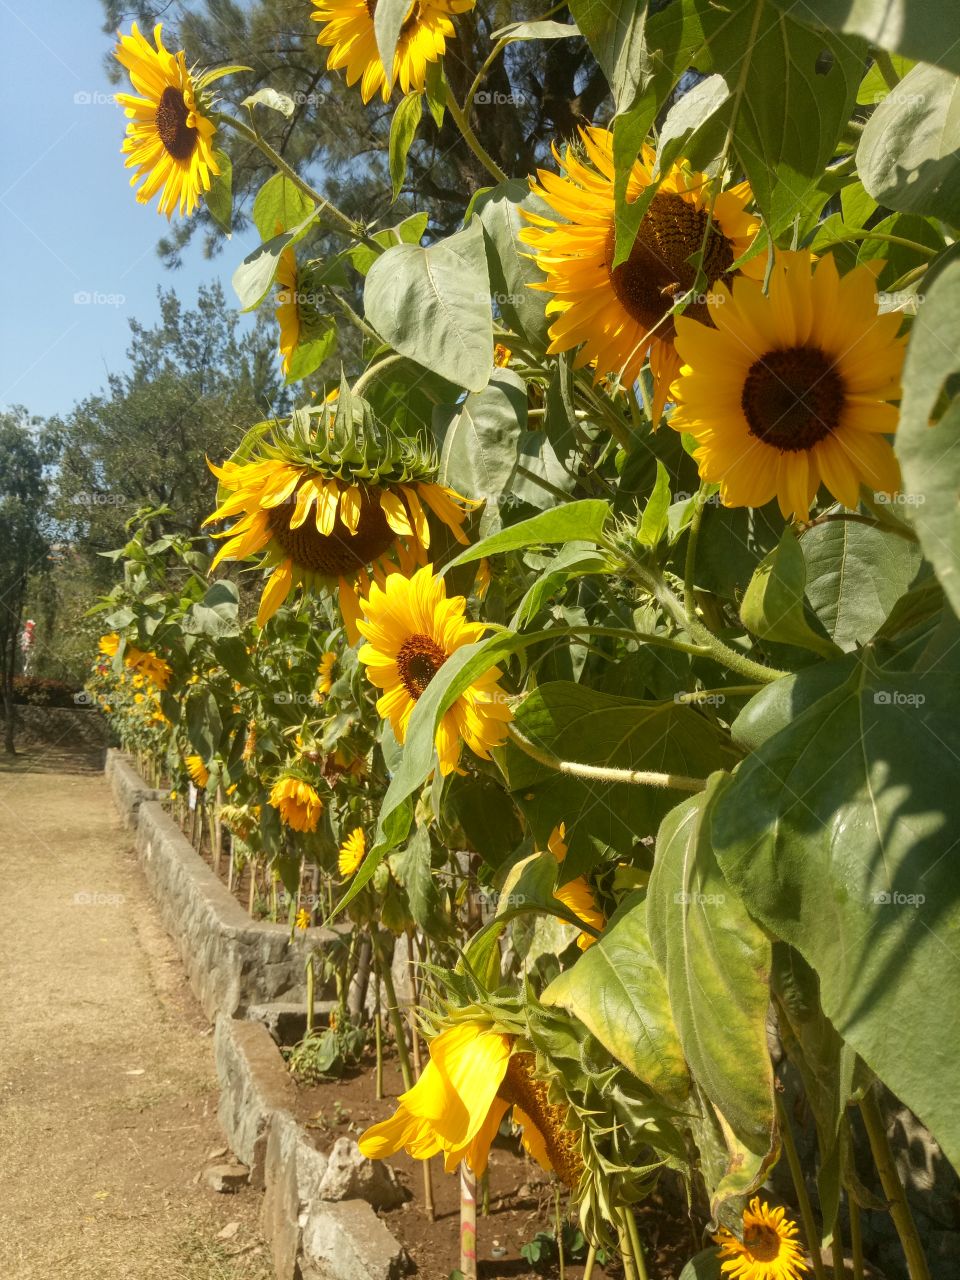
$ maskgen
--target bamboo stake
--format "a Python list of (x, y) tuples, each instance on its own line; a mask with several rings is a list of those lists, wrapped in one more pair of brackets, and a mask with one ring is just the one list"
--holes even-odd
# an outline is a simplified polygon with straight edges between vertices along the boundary
[(884, 1193), (889, 1203), (889, 1211), (901, 1243), (907, 1264), (910, 1280), (930, 1280), (930, 1273), (909, 1204), (898, 1174), (893, 1154), (887, 1135), (885, 1123), (878, 1103), (875, 1088), (867, 1088), (859, 1103), (873, 1157)]

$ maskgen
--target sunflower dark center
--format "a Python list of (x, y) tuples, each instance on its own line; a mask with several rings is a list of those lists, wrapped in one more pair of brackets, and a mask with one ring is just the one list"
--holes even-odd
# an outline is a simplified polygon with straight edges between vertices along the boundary
[(415, 634), (404, 641), (397, 655), (397, 666), (402, 681), (410, 696), (416, 700), (423, 694), (429, 684), (446, 660), (447, 656), (443, 649), (430, 637), (424, 634)]
[(386, 520), (375, 491), (361, 487), (360, 512), (356, 533), (351, 533), (338, 514), (331, 534), (321, 534), (316, 527), (313, 510), (309, 513), (306, 521), (296, 529), (290, 529), (290, 522), (295, 496), (280, 506), (269, 509), (268, 524), (271, 532), (285, 553), (299, 568), (330, 577), (349, 577), (373, 562), (389, 549), (395, 537)]
[(744, 1243), (754, 1259), (763, 1262), (773, 1261), (780, 1255), (781, 1238), (777, 1232), (772, 1228), (763, 1224), (753, 1224), (746, 1228), (744, 1235)]
[[(656, 335), (665, 340), (671, 339), (675, 332), (673, 318), (663, 320), (678, 300), (693, 288), (697, 277), (696, 269), (687, 259), (703, 245), (708, 219), (707, 211), (696, 207), (676, 194), (658, 192), (644, 217), (628, 259), (612, 270), (611, 280), (614, 293), (626, 311), (647, 330), (659, 324)], [(729, 270), (735, 258), (730, 244), (714, 222), (707, 237), (703, 262), (708, 288)], [(689, 302), (683, 314), (707, 322), (709, 314), (705, 301)], [(614, 248), (612, 233), (607, 247), (611, 262)]]
[(796, 346), (767, 353), (749, 369), (741, 395), (741, 404), (751, 434), (766, 444), (786, 452), (806, 451), (832, 433), (838, 426), (846, 395), (843, 379), (827, 356), (818, 347)]
[(160, 138), (168, 153), (178, 160), (183, 161), (190, 158), (193, 153), (197, 140), (197, 131), (187, 124), (189, 113), (181, 90), (169, 85), (162, 92), (156, 112), (156, 127)]

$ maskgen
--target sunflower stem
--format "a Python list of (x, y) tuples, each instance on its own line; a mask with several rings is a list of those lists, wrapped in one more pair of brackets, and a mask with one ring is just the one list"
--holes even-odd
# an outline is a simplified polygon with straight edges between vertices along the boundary
[(860, 1213), (860, 1208), (855, 1196), (847, 1190), (847, 1199), (850, 1224), (851, 1246), (853, 1273), (853, 1280), (864, 1280), (864, 1267), (863, 1246)]
[(631, 1208), (624, 1208), (624, 1215), (632, 1247), (638, 1280), (649, 1280), (646, 1266), (645, 1257), (634, 1212)]
[(315, 981), (314, 956), (312, 950), (308, 956), (306, 964), (306, 1034), (310, 1035), (314, 1027)]
[(930, 1280), (930, 1274), (910, 1207), (900, 1180), (874, 1085), (865, 1091), (859, 1103), (871, 1150), (883, 1191), (889, 1203), (889, 1211), (902, 1246), (910, 1280)]
[(500, 168), (478, 140), (468, 120), (470, 101), (466, 102), (465, 109), (461, 110), (451, 86), (444, 73), (443, 82), (446, 93), (446, 106), (469, 148), (497, 183), (507, 182), (507, 174)]
[(383, 1099), (383, 1044), (381, 1002), (381, 987), (382, 983), (379, 960), (374, 949), (375, 996), (374, 1003), (374, 1029), (376, 1058), (375, 1081), (375, 1092), (377, 1101)]
[(388, 368), (402, 361), (407, 357), (394, 352), (381, 360), (369, 366), (357, 379), (352, 389), (352, 395), (359, 397), (369, 384), (377, 378)]
[(887, 86), (891, 91), (897, 88), (900, 83), (901, 79), (894, 66), (889, 53), (885, 50), (877, 48), (870, 51), (882, 77)]
[(378, 959), (387, 1000), (388, 1011), (394, 1031), (401, 1074), (405, 1092), (413, 1088), (413, 1082), (410, 1060), (402, 1017), (399, 1009), (390, 967), (383, 960), (379, 932), (374, 929), (373, 938), (374, 953)]
[(593, 1243), (589, 1243), (588, 1252), (584, 1269), (582, 1280), (592, 1280), (594, 1266), (596, 1261), (597, 1251), (597, 1246)]
[(302, 178), (266, 140), (254, 129), (232, 116), (217, 112), (214, 116), (216, 123), (228, 126), (250, 143), (258, 148), (273, 166), (301, 191), (336, 228), (375, 251), (378, 255), (384, 251), (382, 246), (366, 234), (363, 226), (346, 215)]
[(616, 1223), (619, 1240), (621, 1257), (624, 1273), (624, 1280), (640, 1280), (634, 1264), (633, 1246), (629, 1231), (626, 1223), (624, 1210), (620, 1209), (614, 1211), (616, 1216)]
[(683, 594), (684, 606), (687, 619), (696, 619), (695, 580), (696, 557), (700, 531), (704, 511), (705, 487), (702, 483), (694, 499), (694, 510), (689, 524), (684, 573)]
[(830, 240), (824, 248), (851, 241), (875, 239), (882, 242), (902, 246), (920, 254), (927, 258), (935, 257), (939, 250), (910, 239), (893, 234), (872, 230), (851, 229), (847, 231), (840, 237)]
[(776, 1093), (776, 1105), (781, 1139), (793, 1182), (807, 1242), (807, 1246), (812, 1262), (815, 1280), (827, 1280), (820, 1249), (819, 1236), (799, 1157), (793, 1136), (792, 1129), (781, 1095)]
[(588, 778), (613, 783), (625, 783), (686, 791), (696, 793), (705, 789), (707, 780), (683, 775), (600, 766), (564, 760), (547, 750), (533, 745), (512, 722), (508, 729), (511, 740), (526, 755), (564, 775)]
[(476, 1200), (476, 1178), (463, 1159), (460, 1165), (460, 1185), (461, 1189), (460, 1212), (460, 1269), (464, 1280), (477, 1280)]

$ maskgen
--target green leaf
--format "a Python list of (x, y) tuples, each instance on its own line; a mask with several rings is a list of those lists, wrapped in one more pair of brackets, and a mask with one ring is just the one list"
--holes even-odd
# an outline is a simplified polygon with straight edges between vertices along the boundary
[(954, 1165), (960, 1158), (960, 1117), (951, 1099), (960, 1031), (960, 1005), (943, 997), (960, 984), (960, 903), (954, 857), (960, 821), (960, 791), (945, 781), (945, 759), (960, 753), (960, 676), (934, 673), (906, 674), (877, 671), (861, 660), (846, 683), (817, 701), (748, 757), (713, 807), (712, 844), (725, 876), (763, 927), (796, 948), (819, 975), (822, 1009), (840, 1035), (931, 1130)]
[[(645, 702), (601, 693), (563, 680), (543, 684), (528, 694), (516, 711), (515, 724), (532, 745), (567, 761), (593, 766), (659, 771), (703, 778), (718, 767), (732, 767), (737, 758), (714, 723), (684, 704)], [(565, 820), (569, 850), (565, 869), (574, 876), (597, 860), (594, 839), (624, 854), (631, 853), (638, 839), (654, 833), (662, 817), (678, 801), (678, 791), (588, 778), (560, 772), (528, 756), (509, 740), (500, 761), (510, 789), (529, 820), (535, 840), (543, 847), (556, 823)]]
[(259, 190), (253, 204), (252, 217), (261, 237), (265, 241), (282, 232), (288, 231), (300, 224), (313, 210), (315, 206), (293, 182), (283, 174), (279, 173), (272, 176)]
[(242, 100), (241, 105), (252, 111), (254, 106), (261, 105), (278, 112), (288, 118), (292, 116), (295, 109), (294, 99), (289, 95), (269, 87), (264, 87)]
[(921, 556), (917, 545), (900, 536), (844, 519), (812, 526), (804, 535), (800, 543), (806, 568), (806, 596), (808, 603), (835, 644), (846, 653), (867, 643), (881, 626), (898, 599), (907, 592), (920, 564)]
[(708, 47), (697, 69), (722, 74), (730, 90), (734, 149), (774, 236), (792, 225), (799, 205), (817, 186), (853, 110), (866, 51), (860, 40), (827, 32), (813, 32), (763, 0), (743, 0), (731, 7), (717, 8), (702, 0), (700, 7)]
[(894, 441), (905, 483), (903, 510), (909, 514), (925, 555), (932, 564), (955, 613), (960, 613), (960, 398), (960, 261), (950, 261), (933, 281), (912, 330), (903, 372), (900, 424)]
[(527, 416), (527, 394), (525, 385), (518, 375), (507, 369), (495, 369), (489, 383), (480, 392), (472, 392), (456, 407), (438, 410), (436, 418), (438, 432), (444, 433), (438, 479), (441, 484), (485, 502), (480, 524), (480, 534), (498, 530), (503, 522), (504, 511), (518, 502), (516, 486), (521, 444)]
[(182, 628), (185, 635), (205, 635), (216, 639), (227, 636), (233, 636), (239, 634), (238, 613), (238, 590), (235, 583), (224, 579), (216, 582), (211, 585), (200, 602), (191, 605), (184, 616)]
[(291, 354), (284, 383), (290, 385), (305, 378), (315, 371), (334, 351), (337, 339), (337, 322), (333, 316), (325, 315), (312, 318), (309, 335), (302, 339)]
[(599, 939), (570, 967), (553, 980), (540, 997), (544, 1005), (561, 1007), (580, 1020), (617, 1060), (670, 1104), (682, 1106), (689, 1089), (689, 1078), (677, 1032), (672, 1019), (666, 986), (656, 963), (647, 930), (645, 903), (640, 895), (631, 895), (610, 921)]
[(396, 49), (402, 27), (410, 8), (409, 0), (379, 0), (373, 9), (376, 42), (381, 61), (388, 74), (393, 70)]
[(706, 78), (683, 95), (668, 113), (659, 135), (657, 154), (657, 169), (662, 175), (681, 153), (694, 169), (704, 169), (721, 151), (724, 122), (720, 114), (730, 95), (726, 82), (721, 75), (713, 75)]
[(520, 211), (544, 213), (544, 202), (533, 196), (525, 180), (513, 179), (485, 191), (476, 198), (474, 209), (483, 227), (491, 285), (499, 311), (511, 329), (544, 351), (548, 342), (544, 294), (531, 290), (532, 286), (546, 279), (527, 248), (519, 241), (519, 231), (527, 224)]
[(213, 157), (220, 171), (218, 175), (211, 175), (211, 189), (205, 194), (204, 202), (213, 219), (223, 232), (229, 236), (232, 230), (232, 163), (229, 155), (221, 150), (215, 150)]
[(680, 1274), (679, 1280), (724, 1280), (720, 1269), (721, 1263), (720, 1255), (717, 1247), (713, 1246), (703, 1250), (688, 1260)]
[(535, 546), (563, 543), (574, 540), (601, 544), (604, 525), (610, 513), (609, 503), (601, 499), (587, 499), (569, 503), (515, 524), (467, 548), (448, 565), (447, 569), (493, 555)]
[[(371, 237), (374, 242), (386, 248), (402, 244), (418, 245), (425, 231), (430, 216), (425, 211), (411, 215), (394, 227), (377, 232)], [(370, 268), (380, 255), (367, 244), (356, 244), (346, 252), (355, 269), (362, 275), (366, 277)]]
[(878, 203), (891, 209), (939, 217), (956, 226), (960, 221), (960, 80), (953, 73), (921, 64), (907, 74), (896, 89), (879, 104), (864, 129), (857, 151), (857, 168), (864, 187)]
[(223, 735), (223, 727), (217, 699), (215, 694), (196, 686), (188, 696), (186, 711), (186, 726), (191, 745), (205, 762), (209, 762), (218, 749)]
[(617, 111), (625, 111), (632, 106), (640, 86), (644, 47), (644, 25), (648, 0), (570, 0), (569, 8), (610, 85)]
[(488, 384), (493, 368), (493, 336), (490, 289), (482, 228), (474, 221), (467, 228), (424, 249), (405, 244), (388, 249), (371, 267), (366, 278), (364, 297), (366, 319), (396, 351), (470, 391), (480, 391)]
[(234, 273), (232, 283), (240, 301), (242, 310), (247, 311), (253, 310), (261, 303), (272, 285), (283, 251), (300, 240), (312, 226), (316, 217), (316, 210), (312, 210), (294, 228), (274, 236), (260, 245), (246, 257)]
[(656, 546), (667, 532), (669, 507), (671, 498), (669, 479), (669, 472), (658, 458), (656, 464), (657, 475), (654, 487), (644, 509), (637, 536), (642, 544), (652, 547)]
[(581, 36), (581, 32), (575, 23), (565, 23), (546, 20), (512, 23), (491, 33), (490, 41), (508, 43), (519, 41), (548, 40)]
[(734, 742), (748, 751), (754, 751), (775, 734), (787, 726), (808, 707), (846, 682), (854, 668), (853, 659), (846, 658), (833, 662), (815, 664), (768, 685), (748, 702), (730, 727)]
[(690, 1070), (708, 1098), (751, 1152), (762, 1159), (770, 1149), (774, 1125), (773, 1076), (766, 1031), (771, 950), (767, 937), (726, 882), (711, 848), (709, 829), (710, 808), (730, 784), (730, 776), (718, 774), (710, 778), (709, 790), (682, 803), (669, 813), (661, 825), (647, 899), (650, 944), (665, 979), (674, 1021)]
[(803, 553), (791, 528), (787, 527), (783, 533), (778, 547), (766, 556), (754, 573), (742, 601), (740, 615), (744, 626), (759, 638), (795, 645), (815, 651), (828, 658), (837, 656), (841, 651), (834, 643), (816, 632), (807, 621), (804, 612), (804, 593), (806, 570)]
[(606, 572), (608, 568), (608, 561), (605, 554), (596, 550), (590, 542), (573, 541), (566, 544), (557, 555), (549, 558), (542, 568), (540, 575), (523, 596), (510, 623), (511, 630), (520, 630), (534, 619), (552, 596), (562, 596), (568, 582), (575, 577)]
[(960, 12), (953, 0), (925, 0), (919, 5), (914, 0), (836, 0), (772, 0), (775, 4), (799, 22), (861, 37), (872, 46), (944, 67), (960, 75)]
[(403, 98), (394, 113), (391, 123), (389, 139), (389, 163), (393, 192), (393, 200), (396, 201), (402, 189), (406, 175), (408, 153), (414, 139), (422, 117), (422, 96), (418, 91), (407, 95)]
[(417, 828), (405, 849), (392, 855), (390, 862), (394, 875), (406, 892), (414, 922), (432, 938), (441, 938), (449, 934), (449, 923), (443, 913), (440, 898), (432, 868), (430, 835), (426, 826)]

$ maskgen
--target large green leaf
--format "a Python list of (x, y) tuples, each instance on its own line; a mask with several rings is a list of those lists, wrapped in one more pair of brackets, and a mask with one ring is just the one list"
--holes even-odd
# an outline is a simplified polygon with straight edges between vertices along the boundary
[(492, 292), (502, 315), (513, 331), (544, 350), (548, 341), (545, 308), (548, 295), (529, 287), (546, 279), (532, 254), (519, 240), (518, 234), (527, 224), (520, 210), (543, 213), (547, 208), (542, 201), (533, 196), (526, 180), (512, 179), (478, 195), (474, 207), (484, 231)]
[(857, 167), (865, 189), (879, 204), (895, 210), (935, 216), (960, 226), (960, 82), (952, 72), (921, 64), (907, 74), (896, 89), (879, 104), (866, 125), (857, 150)]
[(670, 1006), (688, 1065), (705, 1094), (752, 1153), (762, 1160), (771, 1147), (774, 1124), (773, 1077), (766, 1032), (771, 951), (767, 937), (723, 877), (709, 842), (709, 808), (730, 784), (729, 776), (716, 774), (708, 791), (683, 803), (669, 813), (660, 828), (647, 901), (650, 940), (669, 993)]
[(573, 540), (597, 543), (601, 541), (604, 525), (610, 513), (609, 503), (601, 499), (585, 499), (563, 505), (513, 525), (468, 548), (452, 561), (450, 567), (500, 553), (539, 545), (563, 543)]
[(389, 162), (394, 202), (398, 198), (406, 177), (407, 157), (421, 120), (423, 99), (420, 93), (414, 92), (405, 96), (395, 111), (391, 124), (389, 139)]
[(239, 634), (238, 613), (238, 590), (235, 583), (224, 579), (214, 583), (209, 587), (201, 601), (193, 604), (185, 613), (182, 628), (185, 635), (204, 635), (214, 638), (233, 636)]
[(804, 608), (804, 594), (806, 571), (803, 554), (791, 528), (787, 526), (782, 535), (778, 547), (767, 555), (755, 571), (745, 593), (740, 609), (741, 619), (745, 627), (760, 638), (795, 645), (818, 652), (826, 658), (838, 656), (840, 651), (835, 644), (817, 632), (806, 618)]
[(828, 32), (813, 32), (764, 0), (735, 0), (723, 7), (696, 0), (703, 22), (707, 48), (697, 64), (701, 70), (719, 73), (726, 80), (731, 96), (728, 109), (733, 117), (733, 147), (775, 236), (792, 224), (802, 201), (816, 188), (851, 113), (862, 74), (865, 46), (857, 39)]
[(485, 255), (483, 229), (475, 220), (462, 230), (425, 248), (404, 244), (387, 249), (370, 268), (365, 281), (364, 300), (366, 319), (395, 350), (467, 390), (480, 391), (487, 385), (493, 369), (493, 335), (490, 285)]
[[(527, 696), (516, 712), (516, 726), (535, 747), (563, 760), (586, 765), (678, 774), (702, 778), (717, 768), (733, 766), (737, 757), (712, 721), (683, 704), (643, 702), (601, 693), (564, 680), (543, 684)], [(653, 834), (662, 816), (678, 801), (679, 791), (562, 773), (534, 759), (509, 742), (500, 760), (510, 787), (529, 820), (535, 840), (544, 848), (553, 826), (564, 820), (570, 849), (564, 867), (572, 875), (593, 864), (596, 855), (592, 837), (625, 854), (631, 852), (637, 839)]]
[(631, 108), (640, 84), (644, 47), (644, 25), (648, 0), (570, 0), (569, 9), (609, 82), (617, 109), (623, 111)]
[(618, 1061), (669, 1103), (682, 1106), (689, 1090), (689, 1077), (671, 1011), (665, 983), (655, 961), (648, 936), (645, 903), (640, 895), (630, 896), (597, 939), (573, 966), (561, 973), (544, 991), (540, 1001), (549, 1006), (559, 1006), (579, 1019)]
[(806, 565), (806, 597), (811, 607), (835, 644), (844, 651), (850, 651), (870, 640), (884, 621), (899, 598), (906, 593), (919, 567), (921, 556), (917, 545), (898, 535), (843, 519), (813, 526), (801, 538), (802, 555)]
[(954, 1164), (960, 1157), (960, 1116), (952, 1101), (960, 1023), (960, 1004), (943, 996), (960, 985), (960, 889), (955, 871), (960, 820), (960, 791), (946, 779), (960, 754), (960, 677), (946, 673), (894, 674), (878, 671), (862, 659), (844, 684), (819, 699), (749, 756), (713, 807), (711, 835), (720, 866), (751, 912), (772, 934), (793, 945), (820, 976), (822, 1009), (840, 1035), (933, 1132)]
[(960, 261), (954, 260), (944, 267), (931, 286), (912, 330), (903, 373), (900, 424), (894, 445), (901, 464), (906, 492), (904, 509), (910, 513), (924, 553), (932, 564), (955, 613), (960, 611), (960, 411)]
[(861, 37), (874, 47), (945, 67), (960, 75), (960, 10), (953, 0), (856, 0), (771, 0), (800, 23)]
[(262, 302), (273, 283), (282, 253), (303, 238), (316, 219), (316, 210), (311, 208), (296, 225), (266, 240), (247, 256), (234, 272), (232, 282), (244, 312), (254, 309)]

